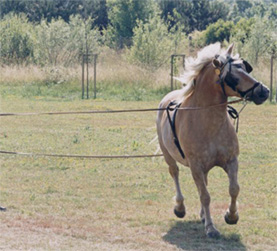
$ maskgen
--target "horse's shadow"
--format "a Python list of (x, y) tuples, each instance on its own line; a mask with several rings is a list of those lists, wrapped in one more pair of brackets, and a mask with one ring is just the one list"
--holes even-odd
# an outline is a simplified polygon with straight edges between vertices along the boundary
[(177, 221), (171, 228), (163, 237), (163, 240), (177, 247), (181, 250), (213, 250), (235, 250), (244, 251), (247, 249), (241, 241), (240, 236), (237, 234), (225, 235), (221, 234), (221, 236), (217, 239), (211, 239), (207, 238), (204, 232), (204, 227), (201, 221), (191, 221), (183, 222)]

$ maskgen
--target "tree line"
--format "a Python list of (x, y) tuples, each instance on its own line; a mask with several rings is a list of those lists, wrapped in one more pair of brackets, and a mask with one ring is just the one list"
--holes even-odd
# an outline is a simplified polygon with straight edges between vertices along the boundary
[(139, 63), (157, 66), (164, 60), (166, 54), (179, 49), (181, 42), (194, 47), (200, 47), (217, 41), (229, 43), (230, 39), (237, 41), (240, 52), (255, 48), (259, 52), (252, 53), (253, 61), (257, 61), (260, 55), (265, 52), (276, 53), (276, 38), (277, 0), (233, 0), (227, 1), (215, 0), (83, 0), (0, 0), (1, 62), (15, 63), (30, 61), (42, 64), (46, 62), (55, 64), (60, 60), (73, 60), (83, 51), (85, 46), (84, 42), (85, 36), (89, 42), (90, 50), (95, 50), (104, 45), (116, 49), (126, 48), (129, 60)]

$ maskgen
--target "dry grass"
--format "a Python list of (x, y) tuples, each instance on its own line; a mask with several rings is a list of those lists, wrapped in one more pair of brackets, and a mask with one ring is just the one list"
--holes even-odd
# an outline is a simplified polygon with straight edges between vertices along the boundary
[[(127, 83), (131, 85), (142, 84), (152, 87), (158, 87), (166, 85), (170, 82), (170, 65), (167, 65), (157, 70), (143, 68), (130, 63), (124, 58), (124, 54), (120, 54), (110, 49), (105, 49), (99, 56), (97, 60), (97, 82), (114, 83)], [(78, 85), (81, 81), (81, 64), (76, 66), (66, 67), (59, 66), (53, 67), (48, 66), (42, 67), (33, 65), (25, 66), (0, 66), (0, 74), (1, 75), (0, 84), (12, 83), (15, 84), (31, 83), (53, 81), (74, 81)], [(93, 63), (90, 63), (89, 68), (89, 75), (91, 82), (93, 79), (94, 70), (93, 67)]]
[[(225, 225), (223, 216), (229, 202), (227, 177), (221, 169), (215, 168), (209, 176), (209, 188), (212, 199), (211, 209), (215, 223), (223, 236), (218, 240), (209, 240), (205, 236), (203, 227), (198, 218), (199, 206), (199, 198), (188, 168), (181, 167), (181, 183), (187, 208), (187, 217), (183, 220), (177, 220), (173, 214), (174, 185), (163, 159), (93, 160), (34, 158), (1, 155), (0, 204), (8, 208), (7, 212), (0, 212), (1, 221), (0, 236), (0, 249), (9, 250), (28, 249), (43, 250), (230, 250), (275, 250), (277, 245), (276, 216), (276, 106), (267, 104), (260, 106), (249, 105), (241, 115), (239, 136), (241, 148), (239, 181), (241, 186), (239, 201), (240, 222), (235, 226)], [(148, 144), (155, 136), (155, 112), (146, 114), (98, 115), (88, 116), (82, 115), (74, 116), (0, 117), (0, 149), (36, 152), (48, 152), (83, 154), (130, 154), (153, 153), (156, 149), (156, 144)], [(0, 100), (1, 111), (29, 112), (43, 111), (137, 108), (157, 107), (158, 102), (125, 102), (93, 100), (77, 100), (73, 101), (57, 100), (52, 101), (23, 99), (16, 96), (4, 96)]]
[[(109, 95), (117, 94), (113, 96), (119, 96), (118, 100), (128, 100), (130, 99), (119, 95), (129, 89), (135, 90), (135, 94), (130, 90), (128, 96), (133, 95), (139, 95), (135, 100), (141, 100), (145, 90), (151, 89), (170, 88), (170, 63), (168, 62), (156, 71), (150, 68), (145, 68), (129, 63), (126, 59), (124, 53), (119, 54), (109, 48), (104, 48), (98, 57), (97, 70), (97, 84), (98, 92), (106, 92), (110, 91)], [(73, 91), (77, 92), (73, 98), (80, 97), (81, 69), (81, 65), (77, 65), (66, 68), (61, 66), (53, 67), (48, 66), (42, 67), (32, 65), (27, 66), (0, 66), (0, 85), (8, 85), (12, 87), (17, 86), (28, 85), (28, 92), (31, 93), (30, 86), (37, 88), (37, 84), (51, 84), (62, 83), (71, 85)], [(254, 67), (253, 76), (258, 80), (269, 86), (270, 82), (270, 59), (259, 60), (259, 64)], [(93, 86), (93, 64), (91, 63), (89, 67), (90, 82)], [(275, 61), (273, 82), (276, 83), (277, 78), (276, 63)], [(178, 75), (182, 74), (181, 58), (178, 63)], [(174, 88), (180, 88), (181, 84), (177, 81), (174, 81)], [(274, 85), (273, 95), (275, 96), (276, 88)], [(106, 99), (105, 95), (102, 97), (100, 93), (101, 98)], [(190, 53), (192, 56), (195, 52)], [(37, 95), (35, 90), (34, 96)], [(119, 91), (120, 87), (123, 89)]]

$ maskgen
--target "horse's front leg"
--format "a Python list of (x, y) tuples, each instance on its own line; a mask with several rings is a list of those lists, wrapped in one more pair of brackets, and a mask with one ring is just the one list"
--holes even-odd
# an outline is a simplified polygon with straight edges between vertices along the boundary
[[(205, 216), (204, 209), (202, 203), (201, 203), (200, 218), (203, 224), (205, 223)], [(204, 173), (205, 183), (207, 187), (208, 185), (208, 178), (207, 177), (208, 173)]]
[(238, 167), (238, 163), (237, 158), (235, 158), (227, 164), (225, 170), (228, 175), (229, 179), (229, 193), (231, 197), (231, 202), (227, 211), (225, 215), (225, 219), (226, 223), (231, 224), (235, 224), (238, 222), (239, 218), (239, 216), (237, 210), (237, 199), (239, 192), (240, 189), (239, 186), (237, 179)]
[(202, 221), (205, 222), (206, 235), (211, 238), (216, 238), (220, 236), (219, 232), (215, 227), (212, 220), (210, 213), (210, 197), (206, 184), (206, 175), (202, 170), (201, 168), (192, 166), (191, 169), (193, 178), (198, 189), (199, 194), (202, 208), (204, 215), (203, 214), (204, 218), (203, 217)]

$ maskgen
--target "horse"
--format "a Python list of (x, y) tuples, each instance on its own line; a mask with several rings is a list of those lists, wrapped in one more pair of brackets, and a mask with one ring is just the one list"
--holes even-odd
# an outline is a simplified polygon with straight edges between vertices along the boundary
[(219, 42), (205, 47), (197, 53), (197, 57), (191, 57), (186, 60), (186, 70), (179, 80), (188, 84), (182, 89), (172, 91), (165, 96), (160, 103), (156, 122), (159, 144), (165, 161), (169, 167), (169, 172), (174, 181), (176, 189), (176, 204), (174, 208), (175, 215), (181, 219), (185, 216), (186, 210), (179, 182), (179, 170), (177, 162), (185, 166), (189, 167), (199, 194), (201, 204), (200, 217), (205, 226), (206, 237), (215, 238), (220, 237), (220, 233), (216, 228), (210, 215), (210, 196), (207, 189), (208, 181), (208, 172), (215, 166), (220, 166), (227, 173), (229, 180), (229, 192), (231, 200), (224, 218), (227, 224), (236, 224), (239, 219), (237, 204), (237, 199), (240, 189), (237, 178), (238, 174), (238, 164), (239, 146), (235, 128), (227, 111), (228, 97), (232, 96), (251, 101), (258, 105), (266, 101), (269, 95), (269, 89), (250, 75), (253, 67), (238, 55), (232, 56), (234, 44), (229, 45), (226, 50), (222, 49)]

